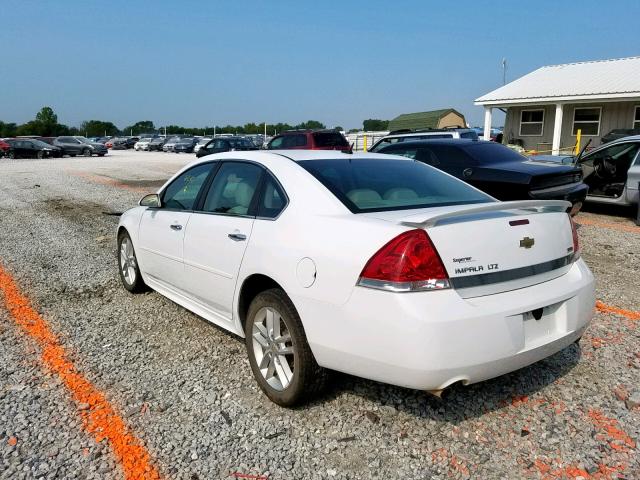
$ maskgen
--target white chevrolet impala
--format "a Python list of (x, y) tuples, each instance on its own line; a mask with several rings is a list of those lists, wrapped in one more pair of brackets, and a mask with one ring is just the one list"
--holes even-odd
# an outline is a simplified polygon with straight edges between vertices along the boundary
[(204, 157), (177, 172), (157, 193), (143, 197), (139, 206), (122, 214), (118, 230), (119, 272), (125, 288), (135, 293), (147, 286), (211, 322), (245, 338), (248, 356), (257, 383), (272, 401), (287, 407), (318, 393), (330, 369), (409, 388), (439, 391), (458, 381), (467, 384), (495, 377), (548, 357), (578, 340), (591, 320), (594, 306), (594, 278), (580, 255), (576, 230), (566, 210), (571, 206), (564, 201), (532, 201), (500, 202), (439, 170), (404, 157), (322, 151), (230, 152)]

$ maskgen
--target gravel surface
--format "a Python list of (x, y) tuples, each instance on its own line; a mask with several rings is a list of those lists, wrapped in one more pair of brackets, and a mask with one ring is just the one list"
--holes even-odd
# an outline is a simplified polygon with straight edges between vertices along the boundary
[[(226, 479), (238, 474), (266, 476), (271, 479), (564, 478), (640, 478), (640, 460), (635, 447), (640, 437), (640, 356), (638, 328), (640, 301), (637, 273), (640, 267), (640, 231), (623, 212), (596, 209), (580, 214), (583, 255), (598, 278), (597, 296), (604, 303), (579, 346), (573, 345), (546, 360), (503, 377), (467, 387), (454, 387), (442, 401), (423, 393), (336, 374), (326, 394), (310, 405), (294, 410), (279, 409), (262, 395), (253, 380), (242, 342), (155, 293), (131, 296), (120, 286), (115, 261), (115, 229), (118, 217), (105, 213), (120, 212), (135, 204), (143, 192), (154, 189), (194, 156), (143, 152), (115, 152), (104, 158), (0, 161), (0, 260), (60, 338), (77, 368), (105, 395), (147, 449), (166, 479)], [(99, 443), (83, 431), (77, 406), (61, 383), (43, 367), (36, 343), (23, 335), (0, 302), (0, 478), (122, 478), (123, 473), (106, 441)]]

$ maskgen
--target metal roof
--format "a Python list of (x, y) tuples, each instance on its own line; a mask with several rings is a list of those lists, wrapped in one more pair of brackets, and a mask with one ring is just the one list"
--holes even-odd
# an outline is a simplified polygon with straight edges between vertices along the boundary
[(437, 128), (441, 118), (452, 112), (460, 116), (464, 120), (464, 116), (452, 108), (421, 112), (402, 114), (390, 121), (388, 126), (389, 130), (428, 128)]
[(497, 105), (542, 102), (573, 101), (584, 101), (623, 98), (640, 98), (640, 56), (627, 58), (593, 61), (545, 66), (476, 99), (474, 103), (478, 105)]

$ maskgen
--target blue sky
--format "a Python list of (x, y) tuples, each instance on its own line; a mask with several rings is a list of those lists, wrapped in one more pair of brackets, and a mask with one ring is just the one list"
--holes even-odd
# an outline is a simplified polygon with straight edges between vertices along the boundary
[(44, 104), (53, 107), (62, 123), (76, 125), (86, 119), (112, 120), (119, 128), (146, 118), (160, 125), (204, 126), (266, 121), (295, 123), (314, 118), (330, 126), (358, 127), (365, 118), (392, 118), (401, 113), (451, 107), (461, 111), (473, 125), (482, 123), (482, 108), (473, 106), (473, 99), (501, 85), (501, 58), (508, 59), (507, 79), (512, 80), (542, 65), (640, 55), (637, 21), (640, 16), (640, 1), (605, 2), (585, 0), (579, 3), (559, 1), (511, 2), (343, 1), (339, 2), (249, 1), (75, 1), (2, 0), (0, 91), (0, 120), (22, 122), (32, 119)]

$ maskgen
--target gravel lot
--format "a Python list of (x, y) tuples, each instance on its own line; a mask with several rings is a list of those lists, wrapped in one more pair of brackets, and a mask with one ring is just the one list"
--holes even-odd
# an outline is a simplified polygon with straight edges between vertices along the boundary
[[(153, 190), (194, 156), (130, 151), (110, 153), (106, 158), (0, 161), (0, 265), (10, 273), (60, 339), (77, 368), (104, 394), (148, 450), (155, 464), (167, 479), (224, 479), (257, 474), (271, 479), (576, 478), (640, 478), (640, 457), (635, 447), (640, 438), (640, 383), (639, 310), (640, 231), (622, 211), (594, 207), (579, 215), (583, 256), (598, 278), (597, 297), (603, 302), (583, 340), (548, 359), (501, 378), (468, 387), (454, 387), (442, 401), (423, 393), (336, 374), (327, 393), (314, 404), (294, 410), (279, 409), (260, 393), (252, 377), (242, 342), (155, 293), (132, 296), (120, 286), (115, 261), (115, 228), (119, 217), (108, 214), (132, 207), (144, 192)], [(123, 472), (106, 440), (99, 443), (83, 430), (79, 409), (60, 380), (43, 366), (36, 342), (23, 334), (0, 301), (0, 479), (41, 478), (122, 479)]]

